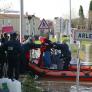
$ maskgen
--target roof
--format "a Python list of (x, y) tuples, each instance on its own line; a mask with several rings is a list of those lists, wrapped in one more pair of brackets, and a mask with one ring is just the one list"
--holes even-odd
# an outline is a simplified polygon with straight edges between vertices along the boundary
[[(4, 18), (8, 19), (6, 18), (19, 18), (21, 16), (18, 14), (0, 14), (0, 19)], [(24, 15), (25, 18), (28, 18), (26, 17), (28, 16)], [(35, 16), (35, 18), (39, 19), (39, 18)]]
[(19, 18), (19, 15), (17, 14), (0, 14), (0, 19), (5, 18)]

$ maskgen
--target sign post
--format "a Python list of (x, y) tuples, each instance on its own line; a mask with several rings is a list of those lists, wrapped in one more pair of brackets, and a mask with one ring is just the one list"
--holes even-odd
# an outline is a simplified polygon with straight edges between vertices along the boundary
[(81, 43), (82, 42), (78, 41), (78, 45), (77, 58), (77, 74), (76, 79), (76, 83), (77, 87), (76, 85), (77, 92), (79, 92), (79, 88), (80, 84), (79, 80), (80, 72), (80, 60), (79, 55), (80, 51), (79, 53), (80, 49)]
[(85, 40), (88, 41), (92, 41), (92, 32), (84, 31), (75, 31), (74, 34), (74, 40), (78, 40), (78, 46), (77, 59), (77, 70), (76, 83), (76, 91), (79, 92), (79, 88), (80, 84), (79, 80), (80, 74), (80, 59), (79, 55), (80, 51), (79, 53), (81, 45), (81, 41)]

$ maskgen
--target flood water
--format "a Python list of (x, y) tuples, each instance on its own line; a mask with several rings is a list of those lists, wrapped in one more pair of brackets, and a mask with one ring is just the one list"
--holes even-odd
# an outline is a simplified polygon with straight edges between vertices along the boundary
[[(76, 81), (67, 81), (61, 80), (57, 81), (42, 79), (38, 80), (36, 80), (37, 83), (39, 88), (43, 91), (41, 92), (78, 92), (74, 89), (73, 91), (71, 91), (71, 87), (75, 85), (76, 85)], [(92, 65), (92, 44), (85, 44), (87, 45), (82, 45), (80, 49), (80, 52), (79, 57), (82, 63), (88, 65)], [(80, 82), (80, 86), (85, 86), (87, 88), (91, 88), (92, 87), (92, 83), (90, 82)], [(77, 62), (77, 51), (76, 53), (72, 53), (72, 57), (76, 59), (75, 62)], [(87, 90), (89, 89), (82, 91), (79, 92), (91, 92)], [(78, 48), (78, 46), (75, 47)]]
[[(36, 81), (38, 85), (42, 90), (42, 92), (72, 92), (71, 87), (77, 84), (76, 83), (75, 81), (67, 81), (61, 80), (57, 81), (49, 80), (39, 80), (37, 81)], [(80, 82), (80, 85), (85, 86), (83, 87), (90, 88), (92, 85), (92, 83), (84, 82)], [(84, 91), (84, 92), (88, 92), (86, 91)], [(76, 90), (75, 92), (77, 92)], [(74, 92), (74, 91), (73, 90), (73, 92)], [(83, 92), (83, 91), (82, 91), (82, 92)]]

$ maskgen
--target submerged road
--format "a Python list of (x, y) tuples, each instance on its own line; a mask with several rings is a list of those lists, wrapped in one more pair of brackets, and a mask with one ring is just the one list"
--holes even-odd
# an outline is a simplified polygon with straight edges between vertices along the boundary
[[(36, 81), (38, 85), (42, 90), (43, 88), (43, 92), (70, 92), (70, 90), (71, 86), (76, 85), (76, 81), (62, 81), (64, 80), (60, 81), (62, 80), (57, 81), (49, 80), (41, 79)], [(92, 87), (92, 82), (80, 82), (80, 85), (83, 86), (84, 86), (88, 88)], [(87, 90), (87, 92), (88, 92), (88, 91)]]

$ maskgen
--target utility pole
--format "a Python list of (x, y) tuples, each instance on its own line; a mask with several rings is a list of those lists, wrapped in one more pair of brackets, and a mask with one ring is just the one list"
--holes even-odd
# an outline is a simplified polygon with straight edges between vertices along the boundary
[(20, 0), (20, 42), (22, 42), (22, 37), (23, 27), (23, 23), (24, 17), (23, 19), (24, 14), (23, 9), (23, 0)]
[(69, 10), (70, 8), (69, 12), (70, 16), (69, 17), (69, 34), (70, 38), (69, 36), (70, 40), (70, 45), (72, 43), (71, 32), (71, 0), (69, 0)]

